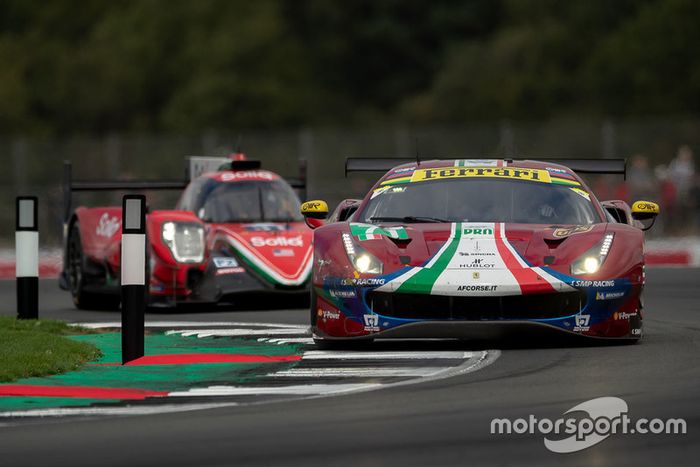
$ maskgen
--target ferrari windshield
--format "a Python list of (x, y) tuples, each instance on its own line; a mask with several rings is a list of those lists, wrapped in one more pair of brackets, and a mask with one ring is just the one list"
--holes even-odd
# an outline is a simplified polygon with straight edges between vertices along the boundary
[(192, 182), (184, 194), (179, 204), (180, 209), (193, 211), (205, 222), (219, 223), (242, 222), (275, 222), (302, 221), (299, 211), (300, 201), (291, 187), (283, 180), (259, 181), (221, 182), (212, 179), (202, 178)]
[(590, 224), (601, 221), (587, 193), (583, 189), (560, 185), (527, 181), (478, 178), (440, 180), (401, 184), (375, 189), (368, 204), (358, 216), (357, 221), (364, 222), (500, 222), (536, 224)]

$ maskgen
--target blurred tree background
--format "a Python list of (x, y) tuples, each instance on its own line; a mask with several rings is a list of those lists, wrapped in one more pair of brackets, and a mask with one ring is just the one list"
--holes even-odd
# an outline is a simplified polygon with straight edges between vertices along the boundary
[(700, 109), (700, 4), (697, 0), (466, 0), (350, 0), (167, 0), (0, 0), (0, 133), (53, 137), (75, 134), (106, 134), (110, 132), (163, 132), (196, 133), (207, 129), (295, 127), (307, 125), (362, 125), (391, 122), (427, 124), (525, 118), (536, 119), (585, 115), (590, 117), (696, 115)]

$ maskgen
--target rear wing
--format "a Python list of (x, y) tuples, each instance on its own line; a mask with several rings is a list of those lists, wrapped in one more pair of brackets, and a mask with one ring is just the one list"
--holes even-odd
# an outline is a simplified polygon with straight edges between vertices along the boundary
[[(63, 177), (63, 198), (64, 206), (63, 213), (64, 231), (72, 213), (72, 196), (74, 192), (164, 190), (182, 190), (186, 188), (191, 180), (200, 176), (205, 173), (228, 169), (239, 170), (255, 170), (261, 167), (260, 161), (252, 160), (245, 160), (233, 161), (227, 157), (189, 156), (186, 159), (185, 177), (180, 180), (74, 180), (72, 176), (72, 163), (64, 160)], [(298, 191), (302, 199), (306, 199), (307, 181), (307, 165), (305, 160), (300, 160), (298, 177), (285, 179), (291, 186)]]
[[(232, 160), (227, 157), (207, 156), (188, 156), (187, 175), (187, 179), (191, 180), (200, 176), (205, 173), (224, 170), (228, 167), (235, 170), (255, 170), (261, 168), (261, 162), (256, 160)], [(298, 177), (284, 178), (293, 188), (297, 190), (302, 199), (306, 199), (307, 191), (307, 164), (305, 159), (299, 159)]]
[[(563, 165), (578, 173), (599, 174), (619, 174), (626, 178), (626, 159), (578, 159), (556, 158), (506, 158), (505, 161), (519, 161), (528, 160), (546, 162)], [(365, 158), (352, 158), (346, 158), (345, 167), (345, 176), (351, 172), (385, 172), (398, 165), (410, 163), (420, 164), (420, 160), (413, 158), (387, 157)], [(458, 160), (455, 158), (440, 158), (443, 160)], [(480, 159), (472, 159), (477, 161)]]
[(64, 161), (63, 174), (63, 202), (64, 206), (63, 213), (64, 230), (66, 230), (68, 222), (72, 213), (72, 196), (74, 192), (119, 191), (158, 190), (180, 190), (185, 188), (188, 184), (187, 179), (177, 180), (74, 180), (72, 176), (72, 163), (69, 161)]

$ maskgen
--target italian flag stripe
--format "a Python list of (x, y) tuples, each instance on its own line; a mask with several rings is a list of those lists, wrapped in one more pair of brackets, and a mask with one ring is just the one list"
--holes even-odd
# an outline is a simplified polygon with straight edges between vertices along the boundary
[(553, 184), (557, 184), (571, 186), (580, 186), (580, 185), (577, 181), (559, 178), (553, 177), (551, 177), (551, 181)]
[(527, 265), (508, 242), (505, 233), (504, 223), (497, 223), (495, 226), (495, 234), (496, 244), (499, 254), (504, 261), (508, 269), (518, 281), (522, 294), (554, 291), (552, 285), (546, 280), (537, 274), (537, 272), (527, 266)]
[(440, 275), (445, 269), (456, 252), (458, 248), (460, 239), (462, 234), (462, 223), (452, 224), (452, 231), (451, 236), (438, 254), (425, 267), (409, 278), (396, 290), (399, 292), (416, 293), (430, 293), (435, 282)]
[(236, 233), (226, 229), (221, 229), (229, 242), (239, 254), (244, 263), (267, 280), (271, 282), (289, 286), (297, 286), (303, 284), (308, 278), (311, 272), (312, 264), (312, 248), (310, 245), (308, 248), (298, 270), (294, 275), (290, 276), (274, 269), (274, 265), (270, 264), (265, 258), (258, 255), (248, 247), (244, 239), (240, 238)]

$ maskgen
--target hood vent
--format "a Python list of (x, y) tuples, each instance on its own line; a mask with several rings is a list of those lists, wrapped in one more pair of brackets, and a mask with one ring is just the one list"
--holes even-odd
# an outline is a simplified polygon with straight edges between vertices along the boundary
[(564, 237), (562, 238), (544, 238), (544, 241), (547, 246), (551, 249), (556, 249), (561, 243), (565, 241), (568, 237)]
[(405, 249), (412, 240), (409, 236), (409, 238), (401, 239), (396, 238), (388, 237), (392, 242), (396, 244), (398, 248)]

